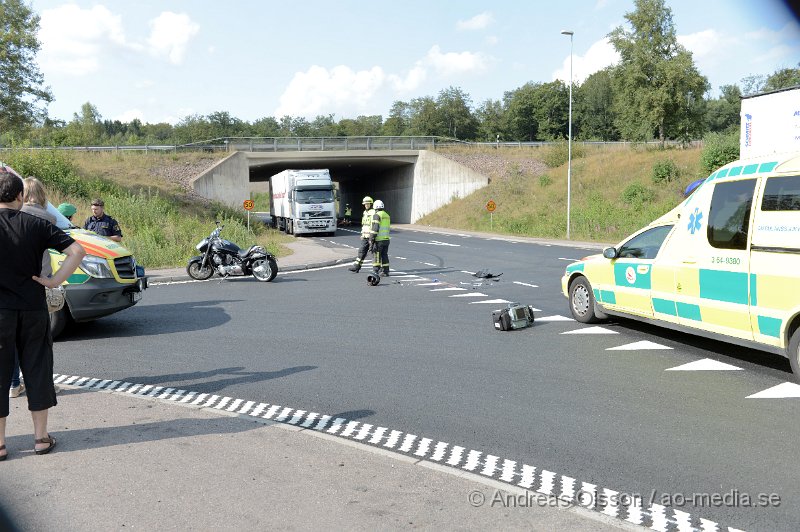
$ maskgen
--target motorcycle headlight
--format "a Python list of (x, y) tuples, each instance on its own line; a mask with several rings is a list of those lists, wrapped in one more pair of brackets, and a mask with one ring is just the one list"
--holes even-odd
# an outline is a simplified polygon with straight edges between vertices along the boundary
[(87, 255), (84, 258), (81, 263), (81, 269), (92, 277), (103, 278), (114, 278), (113, 274), (109, 268), (107, 260), (99, 257)]

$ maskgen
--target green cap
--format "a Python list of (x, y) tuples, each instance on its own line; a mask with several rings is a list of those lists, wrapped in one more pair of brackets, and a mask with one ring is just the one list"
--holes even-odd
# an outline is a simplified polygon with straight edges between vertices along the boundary
[(61, 203), (56, 209), (63, 215), (68, 218), (76, 213), (77, 209), (75, 206), (69, 203)]

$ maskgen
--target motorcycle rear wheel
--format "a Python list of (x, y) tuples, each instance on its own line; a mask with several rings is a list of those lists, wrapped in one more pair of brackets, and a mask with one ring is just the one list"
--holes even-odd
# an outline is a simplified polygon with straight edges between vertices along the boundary
[(187, 267), (187, 272), (190, 277), (196, 280), (207, 280), (213, 275), (214, 271), (211, 267), (202, 268), (202, 267), (200, 262), (191, 262)]
[(262, 282), (269, 282), (273, 280), (278, 272), (277, 262), (272, 258), (265, 258), (253, 261), (252, 266), (252, 275), (258, 280)]

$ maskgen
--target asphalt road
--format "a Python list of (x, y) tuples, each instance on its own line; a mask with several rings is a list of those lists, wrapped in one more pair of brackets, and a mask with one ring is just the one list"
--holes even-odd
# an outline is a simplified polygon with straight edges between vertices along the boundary
[[(504, 474), (499, 464), (510, 461), (576, 479), (576, 490), (586, 483), (641, 497), (646, 508), (656, 503), (745, 530), (793, 530), (800, 521), (800, 476), (793, 456), (798, 438), (797, 400), (747, 398), (791, 379), (788, 363), (781, 357), (622, 320), (603, 324), (600, 330), (570, 320), (566, 299), (560, 294), (560, 279), (567, 262), (596, 251), (467, 236), (394, 231), (390, 251), (392, 269), (401, 272), (371, 288), (366, 282), (367, 267), (357, 276), (340, 267), (285, 274), (266, 284), (247, 279), (152, 286), (137, 307), (77, 328), (58, 342), (56, 372), (172, 387), (317, 412), (399, 431), (481, 453), (481, 468), (489, 456), (499, 457), (495, 478)], [(490, 312), (505, 305), (506, 300), (535, 306), (537, 321), (532, 328), (509, 332), (495, 332)], [(731, 371), (674, 371), (670, 369), (708, 359), (737, 367)], [(357, 233), (340, 229), (337, 236), (318, 240), (329, 246), (357, 246)], [(743, 507), (744, 496), (754, 499), (760, 494), (772, 497), (768, 507)], [(642, 341), (653, 342), (652, 349), (616, 349)], [(484, 268), (500, 277), (488, 280), (470, 274)], [(702, 500), (716, 495), (726, 498), (719, 504)]]

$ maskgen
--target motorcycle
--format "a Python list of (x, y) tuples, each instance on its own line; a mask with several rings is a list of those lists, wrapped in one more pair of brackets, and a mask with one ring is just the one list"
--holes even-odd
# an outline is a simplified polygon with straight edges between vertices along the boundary
[(205, 280), (210, 278), (215, 272), (222, 277), (248, 275), (252, 274), (257, 280), (264, 282), (272, 281), (278, 273), (276, 258), (263, 247), (254, 245), (245, 251), (232, 242), (221, 238), (220, 234), (224, 226), (215, 221), (217, 226), (210, 235), (199, 242), (195, 248), (203, 254), (193, 257), (188, 261), (187, 272), (190, 277), (196, 280)]

